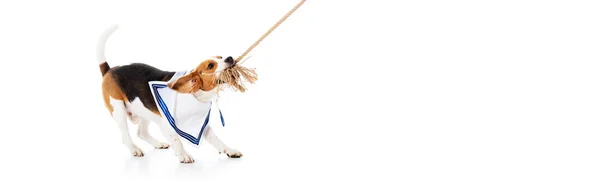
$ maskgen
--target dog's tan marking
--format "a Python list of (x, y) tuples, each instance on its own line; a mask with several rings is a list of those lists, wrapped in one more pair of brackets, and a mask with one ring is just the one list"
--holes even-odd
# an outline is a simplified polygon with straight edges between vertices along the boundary
[(222, 59), (222, 56), (215, 56), (216, 59)]
[(119, 100), (126, 101), (126, 98), (122, 91), (116, 83), (111, 73), (109, 73), (104, 76), (103, 75), (102, 90), (104, 100), (105, 104), (105, 105), (111, 114), (112, 116), (114, 109), (113, 105), (110, 102), (110, 98), (112, 98), (116, 100)]
[(169, 87), (181, 93), (194, 93), (198, 91), (198, 90), (209, 91), (215, 88), (217, 85), (216, 78), (218, 77), (214, 73), (218, 67), (218, 63), (212, 59), (208, 59), (199, 64), (196, 68), (186, 75), (181, 77), (176, 81), (168, 84)]

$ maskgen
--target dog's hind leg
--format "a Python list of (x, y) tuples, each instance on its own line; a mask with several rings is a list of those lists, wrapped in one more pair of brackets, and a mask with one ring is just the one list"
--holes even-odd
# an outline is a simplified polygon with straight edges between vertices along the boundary
[(141, 117), (135, 115), (130, 112), (126, 113), (128, 114), (128, 118), (132, 123), (132, 124), (136, 125), (140, 124), (142, 120), (141, 121)]
[(157, 140), (149, 134), (149, 130), (148, 129), (149, 125), (149, 121), (140, 117), (138, 117), (139, 122), (136, 124), (140, 125), (138, 127), (138, 131), (137, 135), (143, 140), (152, 145), (156, 148), (159, 149), (165, 149), (169, 148), (169, 145), (167, 143), (161, 142)]
[(139, 147), (133, 143), (132, 139), (130, 135), (129, 130), (127, 123), (128, 112), (125, 106), (125, 105), (124, 101), (120, 100), (116, 100), (111, 98), (110, 103), (111, 104), (113, 108), (112, 115), (114, 120), (116, 121), (121, 133), (122, 141), (125, 146), (129, 149), (133, 156), (141, 157), (145, 155), (144, 154)]

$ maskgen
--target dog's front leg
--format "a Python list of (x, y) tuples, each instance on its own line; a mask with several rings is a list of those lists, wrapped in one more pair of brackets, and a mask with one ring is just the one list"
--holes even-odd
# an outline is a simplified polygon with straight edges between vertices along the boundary
[(225, 153), (228, 157), (235, 158), (239, 158), (243, 156), (241, 152), (237, 150), (229, 148), (229, 147), (220, 140), (212, 130), (210, 126), (207, 126), (204, 132), (205, 139), (206, 139), (208, 143), (209, 143), (221, 153)]
[(184, 148), (179, 136), (166, 120), (165, 122), (159, 124), (159, 127), (165, 137), (178, 158), (179, 158), (180, 163), (193, 163), (194, 161), (193, 157), (189, 155), (187, 151)]

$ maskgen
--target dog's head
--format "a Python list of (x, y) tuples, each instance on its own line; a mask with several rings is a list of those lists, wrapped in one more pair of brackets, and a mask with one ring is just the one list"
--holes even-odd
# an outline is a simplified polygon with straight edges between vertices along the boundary
[(234, 65), (235, 61), (231, 56), (224, 58), (220, 56), (215, 56), (210, 58), (203, 61), (187, 74), (169, 83), (168, 87), (177, 91), (177, 92), (184, 93), (196, 94), (200, 93), (213, 92), (218, 88), (217, 79), (221, 71)]

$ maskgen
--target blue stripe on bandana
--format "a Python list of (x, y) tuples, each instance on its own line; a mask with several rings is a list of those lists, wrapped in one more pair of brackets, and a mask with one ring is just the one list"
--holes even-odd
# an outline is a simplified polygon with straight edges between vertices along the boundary
[(220, 109), (219, 108), (220, 119), (223, 127), (225, 124), (224, 120), (223, 115)]
[[(161, 84), (153, 84), (152, 87), (154, 91), (155, 97), (160, 107), (167, 119), (170, 124), (180, 136), (186, 139), (192, 143), (198, 145), (202, 136), (202, 132), (203, 133), (206, 126), (209, 122), (209, 118), (212, 107), (209, 110), (204, 123), (200, 131), (199, 137), (197, 138), (185, 132), (180, 130), (175, 124), (175, 121), (168, 109), (161, 96), (159, 95), (158, 90), (160, 88), (165, 88), (168, 86)], [(221, 113), (221, 121), (224, 122), (223, 118)], [(212, 106), (212, 101), (211, 104)]]

